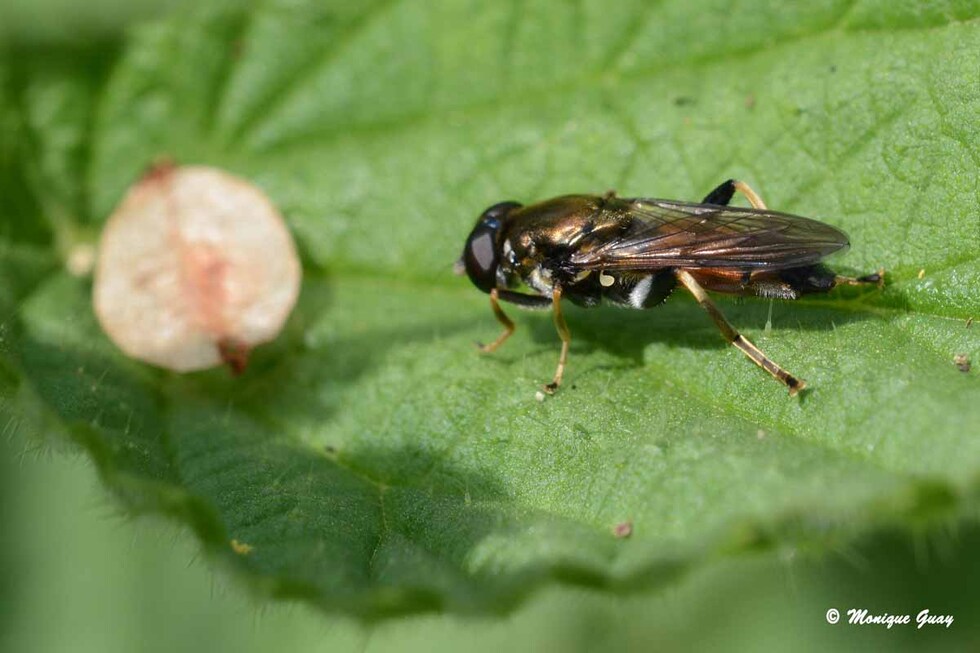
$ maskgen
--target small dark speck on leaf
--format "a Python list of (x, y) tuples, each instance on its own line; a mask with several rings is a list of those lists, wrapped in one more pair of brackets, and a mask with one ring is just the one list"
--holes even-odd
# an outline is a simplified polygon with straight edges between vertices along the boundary
[(834, 73), (837, 71), (837, 67), (836, 65), (833, 65), (829, 66), (829, 71), (830, 73)]
[(968, 329), (969, 328), (972, 326), (973, 321), (973, 317), (972, 316), (968, 318), (965, 325)]
[(755, 108), (756, 104), (756, 98), (754, 94), (751, 93), (746, 96), (745, 103), (745, 107), (750, 110)]
[(622, 539), (630, 537), (633, 531), (633, 525), (632, 521), (625, 521), (616, 525), (613, 530), (614, 536), (618, 539)]
[(686, 96), (678, 96), (673, 101), (676, 106), (689, 106), (695, 104), (696, 100), (694, 98)]
[(335, 446), (331, 445), (325, 445), (324, 448), (324, 452), (329, 455), (333, 455), (337, 453), (337, 450)]
[(960, 371), (965, 373), (971, 371), (971, 362), (968, 356), (965, 354), (960, 353), (955, 355), (953, 359), (953, 362)]

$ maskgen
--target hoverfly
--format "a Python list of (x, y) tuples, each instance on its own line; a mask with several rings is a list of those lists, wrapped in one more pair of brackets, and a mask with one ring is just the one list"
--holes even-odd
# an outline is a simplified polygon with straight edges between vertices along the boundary
[[(603, 196), (566, 195), (528, 206), (506, 201), (489, 207), (481, 216), (469, 236), (456, 269), (489, 295), (493, 313), (505, 329), (495, 341), (479, 347), (486, 353), (496, 350), (515, 331), (515, 325), (500, 307), (500, 300), (529, 308), (551, 308), (562, 346), (553, 380), (543, 388), (550, 395), (560, 386), (566, 365), (571, 336), (560, 307), (562, 298), (587, 308), (605, 301), (636, 309), (652, 308), (664, 302), (678, 284), (684, 287), (707, 312), (726, 339), (795, 395), (806, 386), (805, 381), (785, 371), (740, 333), (725, 318), (706, 291), (792, 300), (805, 294), (827, 292), (839, 285), (883, 284), (884, 270), (857, 278), (839, 276), (820, 262), (825, 256), (848, 247), (848, 237), (838, 229), (814, 220), (769, 210), (755, 191), (743, 182), (728, 179), (698, 203), (647, 198), (621, 198), (610, 192)], [(753, 208), (728, 207), (736, 191), (743, 193)], [(532, 292), (518, 291), (523, 284)]]

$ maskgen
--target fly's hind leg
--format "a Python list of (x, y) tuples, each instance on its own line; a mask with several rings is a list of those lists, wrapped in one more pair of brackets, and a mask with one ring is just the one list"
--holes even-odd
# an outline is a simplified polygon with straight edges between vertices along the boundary
[(564, 319), (561, 309), (560, 302), (562, 294), (560, 289), (556, 287), (553, 291), (552, 302), (554, 323), (557, 331), (562, 341), (562, 345), (558, 363), (556, 369), (552, 382), (544, 386), (544, 391), (549, 394), (553, 394), (557, 390), (561, 383), (567, 359), (571, 337), (570, 332)]
[(743, 352), (746, 356), (776, 379), (788, 387), (790, 395), (795, 395), (806, 386), (806, 382), (789, 373), (769, 358), (751, 342), (743, 336), (730, 324), (704, 290), (691, 274), (684, 270), (677, 270), (675, 274), (679, 282), (687, 288), (699, 303), (708, 313), (727, 341)]
[[(773, 296), (783, 299), (795, 299), (803, 295), (828, 292), (841, 285), (856, 286), (877, 285), (880, 289), (884, 284), (885, 270), (879, 269), (876, 273), (855, 277), (839, 275), (823, 264), (816, 264), (775, 271), (763, 271), (750, 274), (750, 285), (757, 294), (763, 296)], [(778, 288), (783, 288), (787, 291), (784, 295)]]
[(483, 353), (492, 353), (504, 343), (514, 332), (516, 327), (514, 323), (503, 311), (499, 303), (497, 289), (490, 290), (490, 300), (492, 309), (497, 320), (503, 325), (504, 329), (498, 337), (493, 342), (486, 344), (477, 343), (479, 350)]
[(722, 206), (727, 206), (734, 195), (736, 189), (734, 179), (729, 179), (724, 182), (707, 194), (703, 199), (701, 203)]
[(703, 204), (709, 204), (723, 206), (728, 205), (736, 191), (744, 195), (751, 205), (756, 209), (765, 210), (767, 207), (759, 195), (747, 184), (741, 181), (733, 179), (729, 179), (721, 184), (709, 193), (702, 201)]
[(855, 278), (839, 275), (835, 275), (834, 282), (835, 287), (841, 285), (846, 285), (861, 286), (871, 284), (877, 285), (881, 289), (884, 285), (885, 271), (882, 267), (877, 272)]

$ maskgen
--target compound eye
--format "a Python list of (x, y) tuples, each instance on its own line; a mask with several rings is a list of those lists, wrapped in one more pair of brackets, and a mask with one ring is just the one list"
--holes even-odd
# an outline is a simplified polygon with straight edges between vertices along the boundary
[(483, 291), (488, 292), (494, 287), (498, 262), (498, 254), (496, 250), (495, 237), (499, 226), (492, 227), (481, 224), (472, 232), (467, 242), (463, 257), (466, 273), (474, 284)]
[(480, 272), (490, 272), (495, 266), (497, 257), (494, 250), (494, 243), (493, 232), (489, 230), (482, 230), (478, 233), (474, 234), (470, 241), (470, 253), (474, 264), (478, 267)]
[(472, 282), (483, 291), (488, 293), (496, 286), (497, 269), (499, 262), (499, 254), (497, 246), (497, 237), (504, 220), (509, 212), (521, 205), (515, 202), (502, 202), (488, 208), (481, 216), (476, 226), (468, 238), (463, 255), (463, 262), (466, 273)]

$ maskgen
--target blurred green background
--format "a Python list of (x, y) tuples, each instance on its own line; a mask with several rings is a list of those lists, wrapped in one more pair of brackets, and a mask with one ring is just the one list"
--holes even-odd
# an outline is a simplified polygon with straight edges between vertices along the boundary
[[(980, 600), (975, 579), (980, 578), (980, 531), (974, 527), (953, 528), (918, 539), (907, 534), (882, 535), (821, 561), (783, 559), (772, 554), (721, 561), (663, 591), (623, 598), (573, 589), (552, 590), (536, 595), (513, 615), (497, 619), (471, 619), (430, 615), (372, 624), (321, 614), (301, 605), (258, 605), (199, 559), (193, 537), (158, 519), (130, 521), (116, 513), (90, 465), (78, 455), (38, 452), (36, 446), (15, 433), (0, 444), (0, 651), (22, 652), (233, 651), (237, 653), (271, 650), (307, 651), (546, 650), (731, 650), (735, 651), (916, 650), (980, 650)], [(833, 606), (842, 611), (861, 606), (874, 613), (915, 614), (923, 608), (956, 617), (951, 628), (828, 625), (824, 613)]]

